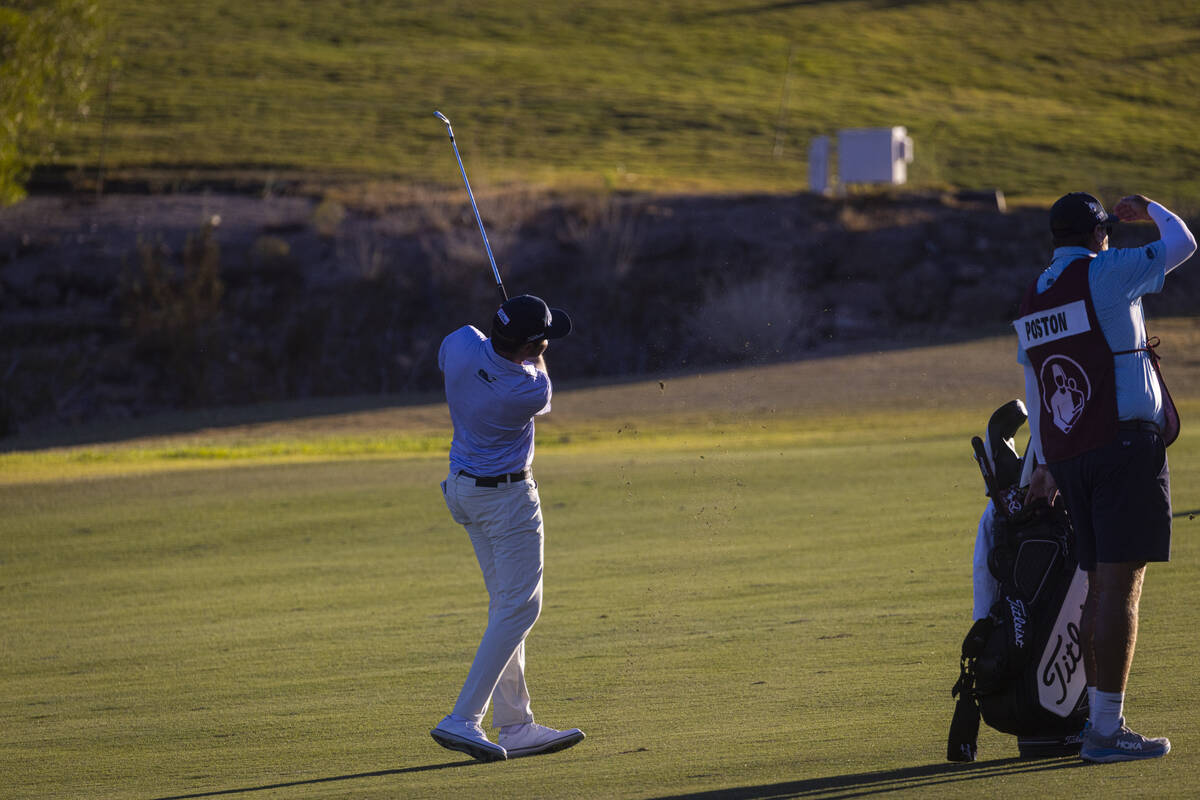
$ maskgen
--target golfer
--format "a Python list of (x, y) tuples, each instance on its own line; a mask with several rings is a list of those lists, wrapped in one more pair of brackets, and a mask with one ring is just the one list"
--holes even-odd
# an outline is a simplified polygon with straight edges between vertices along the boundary
[[(430, 732), (435, 741), (448, 749), (464, 752), (483, 762), (553, 752), (573, 746), (585, 737), (579, 729), (561, 731), (535, 723), (524, 675), (525, 659), (524, 641), (542, 609), (543, 559), (543, 523), (537, 484), (531, 470), (534, 452), (534, 417), (550, 412), (552, 388), (543, 356), (550, 340), (568, 335), (573, 323), (564, 311), (550, 308), (538, 297), (523, 295), (506, 300), (493, 318), (490, 339), (472, 326), (464, 326), (443, 339), (438, 358), (454, 430), (450, 454), (450, 475), (440, 484), (452, 518), (468, 531), (490, 597), (487, 626), (453, 711)], [(489, 740), (480, 726), (491, 702), (493, 727), (499, 728), (498, 745)]]
[[(1050, 265), (1027, 290), (1016, 325), (1020, 346), (1018, 359), (1024, 366), (1032, 449), (1039, 464), (1031, 478), (1029, 499), (1064, 500), (1073, 524), (1079, 563), (1090, 579), (1080, 629), (1091, 712), (1083, 734), (1081, 758), (1096, 763), (1161, 757), (1171, 750), (1167, 738), (1148, 738), (1127, 728), (1124, 718), (1124, 692), (1137, 637), (1139, 601), (1147, 562), (1169, 561), (1172, 521), (1166, 448), (1178, 433), (1178, 417), (1157, 368), (1157, 359), (1145, 331), (1141, 296), (1163, 290), (1165, 276), (1191, 256), (1197, 244), (1184, 222), (1168, 209), (1140, 195), (1122, 197), (1110, 216), (1096, 198), (1081, 192), (1060, 197), (1049, 213), (1055, 248)], [(1108, 249), (1108, 236), (1115, 222), (1154, 221), (1161, 237), (1149, 245), (1125, 249)]]

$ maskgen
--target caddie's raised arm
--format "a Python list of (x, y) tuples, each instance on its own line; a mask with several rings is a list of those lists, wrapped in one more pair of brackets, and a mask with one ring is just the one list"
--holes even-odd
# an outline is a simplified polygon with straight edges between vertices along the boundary
[(1149, 221), (1154, 223), (1158, 229), (1164, 250), (1164, 271), (1168, 273), (1189, 259), (1195, 253), (1197, 246), (1194, 236), (1183, 220), (1164, 206), (1142, 195), (1125, 196), (1114, 205), (1113, 213), (1123, 222)]

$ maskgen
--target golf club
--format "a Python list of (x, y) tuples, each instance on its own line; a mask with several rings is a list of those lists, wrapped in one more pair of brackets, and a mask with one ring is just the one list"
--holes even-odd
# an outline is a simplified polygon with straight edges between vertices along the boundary
[(446, 116), (439, 111), (435, 111), (435, 116), (444, 123), (460, 169), (464, 183), (481, 235), (499, 292), (504, 303), (508, 298), (489, 244), (485, 229), (468, 180), (463, 163), (456, 144), (450, 121)]

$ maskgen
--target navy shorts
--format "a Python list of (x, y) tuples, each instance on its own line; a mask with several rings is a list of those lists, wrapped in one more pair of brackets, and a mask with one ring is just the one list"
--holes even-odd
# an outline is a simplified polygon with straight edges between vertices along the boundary
[(1170, 561), (1172, 517), (1168, 466), (1163, 438), (1151, 431), (1121, 429), (1112, 443), (1049, 466), (1067, 508), (1074, 528), (1078, 563), (1086, 571), (1094, 570), (1097, 563)]

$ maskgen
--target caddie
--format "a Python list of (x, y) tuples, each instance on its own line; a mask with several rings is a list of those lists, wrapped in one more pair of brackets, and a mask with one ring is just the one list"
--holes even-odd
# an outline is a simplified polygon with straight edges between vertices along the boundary
[[(544, 528), (537, 483), (533, 478), (534, 418), (550, 412), (552, 388), (544, 357), (550, 340), (566, 336), (573, 329), (569, 315), (534, 296), (524, 294), (505, 301), (492, 320), (490, 338), (468, 324), (444, 338), (438, 356), (454, 431), (449, 457), (450, 473), (440, 485), (452, 518), (468, 532), (490, 597), (487, 626), (452, 713), (440, 721), (430, 734), (440, 745), (486, 762), (547, 753), (571, 747), (585, 737), (580, 729), (558, 730), (535, 723), (525, 679), (525, 640), (542, 609)], [(498, 744), (489, 740), (481, 726), (490, 703), (493, 709), (492, 724), (499, 729)]]
[[(1015, 326), (1019, 341), (1019, 360), (1024, 366), (1032, 451), (1038, 464), (1032, 475), (1028, 500), (1043, 498), (1052, 504), (1061, 493), (1073, 525), (1078, 562), (1090, 579), (1080, 630), (1090, 706), (1089, 719), (1084, 728), (1081, 758), (1095, 763), (1162, 757), (1171, 750), (1168, 739), (1144, 737), (1124, 725), (1124, 693), (1136, 642), (1139, 604), (1146, 564), (1170, 560), (1172, 514), (1166, 448), (1179, 432), (1178, 416), (1158, 368), (1154, 339), (1147, 339), (1141, 296), (1163, 290), (1166, 275), (1190, 257), (1197, 247), (1193, 236), (1179, 216), (1141, 195), (1123, 197), (1109, 214), (1095, 197), (1078, 191), (1061, 197), (1049, 211), (1054, 247), (1051, 263), (1026, 291)], [(1114, 223), (1155, 222), (1160, 238), (1146, 246), (1109, 250), (1109, 234)]]

